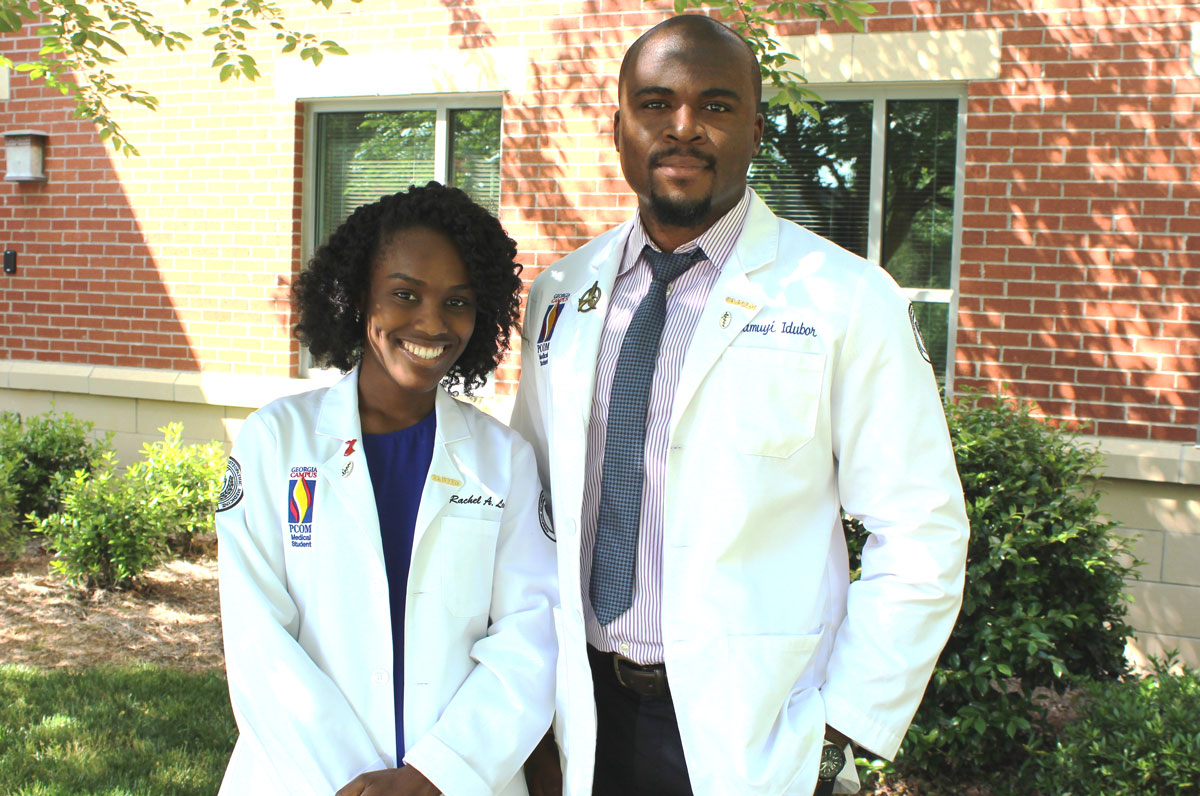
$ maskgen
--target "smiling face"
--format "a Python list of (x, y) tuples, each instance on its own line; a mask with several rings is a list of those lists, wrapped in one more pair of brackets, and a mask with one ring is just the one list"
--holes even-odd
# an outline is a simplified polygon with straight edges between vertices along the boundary
[(454, 244), (445, 234), (426, 228), (418, 227), (401, 230), (383, 239), (374, 263), (363, 307), (365, 330), (364, 351), (359, 383), (364, 429), (369, 432), (368, 414), (381, 412), (385, 415), (419, 420), (433, 410), (435, 390), (465, 349), (475, 328), (476, 296), (469, 283), (468, 271)]
[(677, 228), (700, 234), (734, 206), (745, 191), (747, 168), (761, 141), (764, 120), (758, 112), (753, 57), (741, 41), (708, 26), (689, 21), (656, 29), (637, 44), (622, 72), (619, 90), (619, 110), (614, 120), (614, 138), (626, 180), (638, 196), (640, 209), (653, 236), (658, 228)]

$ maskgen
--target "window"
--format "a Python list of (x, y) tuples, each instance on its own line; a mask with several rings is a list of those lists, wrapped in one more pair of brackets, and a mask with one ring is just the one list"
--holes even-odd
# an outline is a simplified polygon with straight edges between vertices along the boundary
[[(461, 188), (493, 213), (499, 212), (501, 117), (499, 96), (455, 96), (451, 98), (369, 102), (325, 102), (307, 107), (306, 116), (306, 176), (304, 214), (305, 235), (302, 255), (305, 262), (356, 207), (384, 196), (432, 180)], [(306, 351), (302, 358), (302, 371), (308, 373), (311, 365)]]
[(358, 206), (403, 189), (433, 180), (462, 188), (493, 213), (499, 209), (501, 111), (497, 99), (460, 98), (367, 107), (324, 104), (310, 111), (313, 171), (310, 251), (322, 242)]
[(751, 165), (750, 183), (773, 211), (882, 266), (891, 274), (911, 298), (940, 384), (950, 387), (959, 240), (958, 226), (961, 215), (961, 163), (960, 146), (965, 108), (959, 90), (907, 93), (884, 89), (839, 93), (825, 88), (820, 120), (791, 114), (786, 108), (767, 108), (762, 150)]

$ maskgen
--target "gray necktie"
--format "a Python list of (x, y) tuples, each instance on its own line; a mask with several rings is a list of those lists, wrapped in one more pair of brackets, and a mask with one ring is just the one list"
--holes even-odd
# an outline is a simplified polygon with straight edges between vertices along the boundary
[(649, 264), (653, 277), (648, 291), (637, 307), (622, 343), (612, 383), (607, 419), (595, 548), (593, 552), (589, 593), (594, 611), (601, 625), (607, 625), (631, 607), (643, 487), (646, 419), (651, 385), (666, 315), (666, 292), (668, 285), (706, 255), (698, 248), (691, 252), (677, 254), (660, 252), (647, 245), (642, 252)]

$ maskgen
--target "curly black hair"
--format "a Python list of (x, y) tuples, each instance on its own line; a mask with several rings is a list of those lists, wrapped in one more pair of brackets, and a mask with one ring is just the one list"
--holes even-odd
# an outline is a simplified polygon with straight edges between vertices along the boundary
[(487, 375), (499, 364), (518, 319), (521, 266), (515, 262), (517, 247), (496, 218), (459, 189), (430, 182), (358, 207), (318, 250), (292, 286), (292, 300), (298, 316), (293, 335), (308, 347), (318, 366), (334, 366), (347, 373), (361, 361), (365, 334), (362, 306), (380, 244), (397, 231), (420, 226), (444, 233), (454, 244), (467, 269), (470, 285), (475, 290), (477, 311), (474, 330), (468, 344), (443, 381), (443, 386), (452, 391), (459, 383), (467, 396), (486, 382)]

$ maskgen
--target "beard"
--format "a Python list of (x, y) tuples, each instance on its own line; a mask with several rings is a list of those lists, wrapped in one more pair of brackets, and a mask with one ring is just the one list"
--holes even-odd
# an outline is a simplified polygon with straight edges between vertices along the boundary
[[(712, 205), (712, 194), (694, 199), (675, 199), (662, 195), (652, 183), (650, 193), (650, 203), (649, 212), (658, 222), (666, 226), (688, 228), (697, 226), (707, 217)], [(710, 170), (715, 170), (716, 158), (700, 150), (675, 146), (656, 153), (650, 157), (649, 164), (651, 171), (669, 156), (685, 155), (704, 162)]]
[(711, 194), (697, 199), (683, 200), (666, 197), (652, 190), (650, 197), (651, 201), (649, 209), (650, 214), (660, 223), (666, 226), (688, 228), (697, 226), (705, 219), (711, 209), (712, 201)]

